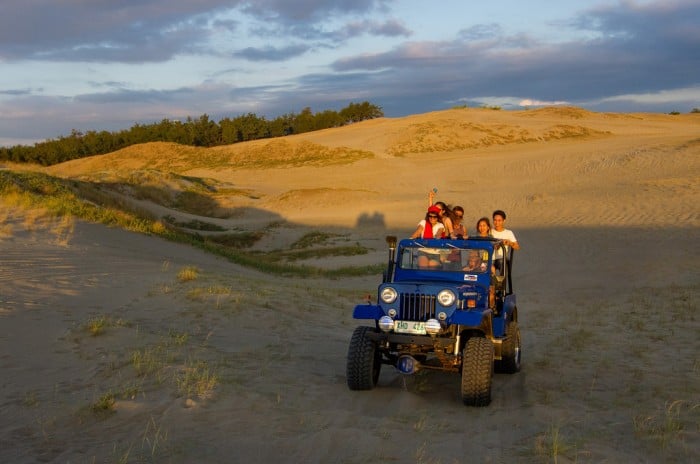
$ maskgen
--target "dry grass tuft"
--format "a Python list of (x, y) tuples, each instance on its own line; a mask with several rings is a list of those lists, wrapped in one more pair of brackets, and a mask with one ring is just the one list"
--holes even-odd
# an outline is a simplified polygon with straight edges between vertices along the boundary
[(186, 282), (196, 280), (199, 275), (199, 269), (195, 266), (186, 266), (178, 271), (177, 276), (178, 281), (182, 282)]

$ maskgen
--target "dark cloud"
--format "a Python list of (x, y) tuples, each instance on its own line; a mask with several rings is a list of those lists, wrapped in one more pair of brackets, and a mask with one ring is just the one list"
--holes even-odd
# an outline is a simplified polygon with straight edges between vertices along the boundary
[(294, 1), (284, 0), (250, 0), (245, 3), (243, 10), (261, 19), (272, 20), (283, 23), (313, 23), (324, 20), (337, 14), (363, 14), (375, 11), (384, 11), (394, 0), (298, 0)]
[[(222, 31), (230, 32), (240, 27), (238, 21), (216, 17), (223, 12), (244, 11), (266, 25), (258, 31), (268, 37), (271, 29), (278, 40), (281, 33), (299, 38), (322, 37), (322, 25), (331, 14), (364, 14), (382, 10), (390, 0), (307, 0), (291, 2), (284, 0), (258, 0), (254, 1), (234, 0), (133, 0), (116, 2), (108, 0), (3, 0), (0, 4), (0, 59), (11, 60), (29, 59), (51, 61), (102, 62), (120, 62), (133, 63), (166, 61), (179, 54), (196, 53), (218, 54), (217, 50), (209, 48), (209, 41)], [(362, 32), (380, 35), (400, 35), (405, 33), (398, 22), (390, 21), (383, 23), (368, 23)]]
[(3, 89), (5, 90), (0, 89), (0, 95), (15, 96), (31, 95), (37, 91), (40, 91), (40, 89), (22, 88), (24, 89)]
[(407, 37), (413, 33), (399, 21), (394, 19), (385, 21), (367, 20), (353, 20), (341, 25), (336, 28), (330, 29), (323, 23), (317, 24), (297, 22), (293, 23), (263, 23), (251, 28), (249, 32), (253, 35), (261, 38), (278, 37), (292, 37), (298, 40), (309, 41), (315, 43), (317, 47), (333, 47), (357, 37), (367, 35), (381, 37)]
[(392, 19), (384, 22), (379, 22), (371, 20), (367, 20), (350, 22), (338, 30), (328, 34), (329, 37), (337, 41), (341, 41), (362, 35), (366, 35), (390, 37), (408, 37), (413, 33), (399, 21)]
[(202, 43), (208, 38), (211, 27), (209, 23), (214, 14), (235, 7), (237, 2), (229, 0), (202, 0), (195, 2), (187, 0), (112, 1), (108, 0), (50, 0), (44, 1), (4, 0), (0, 5), (0, 57), (7, 60), (28, 59), (78, 61), (113, 61), (126, 62), (163, 61)]
[(233, 56), (246, 59), (250, 61), (282, 61), (299, 56), (307, 52), (311, 48), (307, 45), (297, 44), (279, 48), (270, 46), (262, 48), (249, 47), (238, 51), (233, 54)]

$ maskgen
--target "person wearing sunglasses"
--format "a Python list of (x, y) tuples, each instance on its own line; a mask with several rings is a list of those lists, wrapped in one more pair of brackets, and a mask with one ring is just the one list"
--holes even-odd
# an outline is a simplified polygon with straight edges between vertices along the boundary
[(452, 210), (452, 225), (453, 227), (451, 237), (453, 239), (468, 239), (468, 234), (467, 229), (462, 223), (464, 215), (464, 209), (460, 206), (455, 206)]
[(434, 238), (442, 238), (444, 230), (444, 226), (439, 220), (440, 209), (436, 206), (429, 207), (424, 220), (420, 221), (417, 228), (410, 238), (414, 239), (417, 238), (427, 239)]

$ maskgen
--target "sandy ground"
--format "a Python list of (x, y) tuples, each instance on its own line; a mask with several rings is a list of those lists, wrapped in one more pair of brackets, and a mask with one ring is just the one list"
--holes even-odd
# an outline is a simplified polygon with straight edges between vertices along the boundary
[[(408, 236), (424, 213), (429, 188), (438, 187), (438, 199), (465, 207), (468, 227), (496, 208), (504, 209), (523, 249), (516, 254), (514, 275), (523, 341), (523, 370), (515, 375), (496, 374), (490, 407), (464, 408), (459, 398), (459, 375), (425, 371), (407, 378), (385, 365), (376, 390), (354, 393), (346, 387), (345, 360), (349, 338), (356, 324), (351, 310), (367, 293), (375, 294), (379, 276), (330, 280), (270, 277), (181, 245), (94, 224), (50, 218), (39, 213), (0, 206), (0, 462), (336, 462), (340, 463), (605, 462), (700, 462), (700, 119), (697, 115), (618, 115), (563, 108), (524, 112), (462, 110), (380, 120), (289, 138), (289, 146), (304, 143), (327, 148), (335, 155), (360, 149), (369, 152), (343, 164), (308, 162), (257, 165), (246, 161), (246, 152), (265, 153), (266, 141), (194, 152), (232, 160), (227, 169), (187, 164), (188, 150), (169, 168), (162, 167), (173, 147), (157, 145), (52, 167), (52, 174), (78, 178), (144, 169), (177, 171), (181, 175), (209, 178), (246, 193), (219, 199), (240, 213), (219, 222), (237, 230), (268, 228), (262, 247), (285, 246), (309, 230), (333, 231), (376, 251), (335, 264), (376, 264), (387, 259), (382, 240), (388, 232)], [(196, 279), (182, 280), (182, 269), (198, 268)], [(213, 379), (213, 388), (198, 392), (192, 387)], [(94, 337), (87, 328), (100, 322), (104, 331)], [(106, 399), (114, 398), (113, 409), (100, 409)]]

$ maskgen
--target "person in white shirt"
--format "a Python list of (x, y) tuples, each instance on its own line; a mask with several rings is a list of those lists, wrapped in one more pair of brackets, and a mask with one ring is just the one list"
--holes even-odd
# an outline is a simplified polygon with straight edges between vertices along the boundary
[[(506, 247), (506, 252), (510, 252), (511, 246), (513, 250), (519, 250), (520, 246), (514, 233), (510, 229), (505, 229), (504, 225), (506, 218), (506, 213), (501, 210), (497, 210), (492, 213), (493, 224), (493, 228), (491, 232), (492, 237), (499, 239), (501, 239)], [(503, 257), (502, 254), (501, 249), (497, 249), (494, 257), (495, 261), (494, 263), (497, 269), (501, 269)]]

